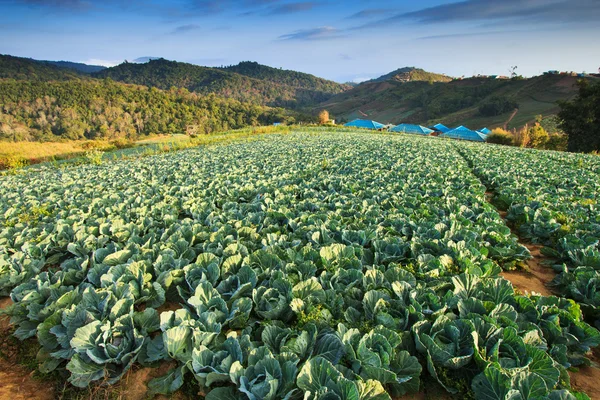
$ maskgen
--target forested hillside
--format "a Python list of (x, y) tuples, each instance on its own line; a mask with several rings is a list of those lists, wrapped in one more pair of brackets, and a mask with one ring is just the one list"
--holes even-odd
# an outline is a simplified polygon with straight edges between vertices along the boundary
[(46, 60), (38, 62), (50, 64), (56, 66), (60, 68), (64, 68), (74, 70), (85, 74), (89, 74), (100, 71), (106, 68), (106, 67), (98, 65), (92, 65), (81, 63), (66, 61), (49, 61)]
[[(110, 78), (116, 81), (143, 85), (166, 89), (173, 87), (185, 88), (198, 93), (214, 93), (221, 96), (258, 104), (296, 109), (313, 106), (325, 101), (343, 90), (345, 86), (333, 83), (327, 85), (320, 81), (311, 86), (304, 77), (296, 82), (297, 87), (284, 82), (294, 82), (294, 78), (283, 78), (281, 74), (274, 75), (273, 79), (269, 78), (264, 71), (256, 74), (262, 79), (254, 78), (222, 69), (205, 67), (162, 59), (157, 59), (142, 64), (124, 63), (115, 67), (105, 69), (92, 75), (98, 78)], [(242, 68), (250, 74), (247, 68)]]
[(207, 96), (191, 93), (185, 89), (163, 91), (155, 88), (117, 83), (109, 80), (79, 80), (46, 82), (5, 79), (0, 81), (0, 139), (9, 140), (106, 139), (125, 138), (138, 138), (144, 135), (178, 133), (201, 134), (259, 124), (265, 124), (294, 118), (289, 111), (240, 102), (234, 99), (223, 99), (212, 94)]
[(0, 79), (4, 79), (8, 78), (35, 81), (43, 81), (64, 80), (81, 79), (85, 76), (72, 69), (59, 67), (55, 65), (26, 58), (16, 57), (0, 54)]
[(328, 93), (340, 93), (351, 88), (351, 86), (320, 78), (313, 75), (290, 70), (284, 70), (262, 65), (256, 62), (246, 61), (235, 65), (222, 68), (223, 70), (258, 79), (289, 86)]

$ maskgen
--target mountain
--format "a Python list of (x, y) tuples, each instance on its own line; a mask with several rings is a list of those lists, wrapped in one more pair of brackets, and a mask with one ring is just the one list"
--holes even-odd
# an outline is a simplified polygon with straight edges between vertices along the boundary
[(233, 66), (225, 67), (220, 69), (231, 72), (250, 77), (293, 87), (319, 91), (329, 93), (340, 93), (351, 88), (350, 86), (320, 78), (310, 74), (289, 70), (278, 69), (260, 64), (256, 62), (246, 61)]
[(409, 82), (419, 81), (430, 82), (448, 82), (452, 80), (452, 78), (442, 74), (433, 73), (413, 67), (404, 67), (391, 72), (375, 79), (370, 80), (364, 83), (382, 82), (386, 81)]
[[(304, 74), (296, 73), (258, 65), (250, 65), (246, 63), (233, 67), (231, 71), (227, 69), (205, 67), (162, 59), (157, 59), (142, 64), (126, 63), (91, 74), (97, 78), (110, 78), (116, 81), (149, 86), (167, 90), (172, 87), (185, 88), (191, 91), (203, 94), (213, 93), (219, 96), (231, 98), (263, 105), (300, 109), (306, 107), (312, 107), (331, 98), (349, 87)], [(238, 70), (244, 73), (233, 72)]]
[(106, 68), (106, 67), (98, 65), (92, 65), (81, 63), (66, 61), (52, 61), (44, 60), (39, 62), (49, 64), (56, 66), (60, 68), (64, 68), (74, 70), (85, 74), (89, 74), (100, 71)]
[(45, 62), (42, 62), (27, 58), (16, 57), (8, 55), (0, 55), (0, 79), (15, 79), (35, 81), (61, 81), (85, 78), (79, 72), (72, 69), (64, 68)]
[(575, 84), (578, 78), (570, 75), (544, 75), (526, 79), (507, 80), (482, 77), (457, 80), (447, 82), (417, 81), (401, 82), (395, 78), (400, 74), (411, 73), (400, 69), (375, 80), (363, 83), (353, 89), (337, 95), (318, 106), (314, 110), (327, 109), (333, 117), (339, 120), (351, 120), (357, 118), (369, 118), (384, 123), (416, 123), (428, 126), (440, 122), (448, 126), (465, 125), (475, 129), (487, 126), (491, 128), (507, 125), (508, 128), (519, 127), (534, 121), (537, 115), (550, 116), (555, 115), (559, 109), (557, 101), (570, 99), (576, 95), (577, 91)]

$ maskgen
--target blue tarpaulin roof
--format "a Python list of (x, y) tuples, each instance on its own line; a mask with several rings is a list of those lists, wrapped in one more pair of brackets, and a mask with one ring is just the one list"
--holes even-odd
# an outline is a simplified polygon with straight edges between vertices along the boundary
[(474, 131), (467, 128), (463, 126), (458, 127), (453, 129), (439, 136), (442, 137), (447, 138), (484, 142), (486, 138), (486, 135), (480, 132)]
[(345, 124), (344, 126), (349, 127), (365, 128), (370, 129), (381, 129), (385, 127), (386, 126), (376, 121), (368, 120), (356, 119), (352, 121)]
[(486, 127), (484, 128), (479, 130), (479, 132), (480, 132), (486, 135), (490, 134), (492, 131)]
[(444, 125), (440, 123), (437, 124), (431, 127), (430, 128), (436, 131), (438, 131), (444, 133), (445, 133), (451, 130), (451, 129)]
[(390, 129), (391, 132), (400, 132), (413, 134), (428, 135), (433, 132), (435, 132), (433, 130), (419, 125), (407, 124), (400, 124)]

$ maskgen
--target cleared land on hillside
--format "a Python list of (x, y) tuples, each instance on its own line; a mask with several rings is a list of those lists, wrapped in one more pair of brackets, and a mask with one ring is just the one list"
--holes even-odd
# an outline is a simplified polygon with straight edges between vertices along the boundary
[(417, 123), (429, 126), (440, 121), (448, 126), (464, 125), (476, 130), (485, 127), (502, 127), (509, 118), (513, 109), (496, 116), (485, 116), (480, 114), (479, 106), (487, 100), (499, 97), (510, 99), (518, 103), (519, 111), (509, 124), (508, 128), (520, 127), (535, 120), (536, 115), (548, 116), (557, 114), (559, 107), (556, 101), (572, 99), (578, 91), (576, 85), (577, 77), (558, 75), (546, 75), (523, 80), (496, 80), (489, 78), (473, 78), (442, 83), (412, 82), (403, 83), (391, 81), (364, 83), (351, 90), (337, 95), (319, 106), (338, 118), (350, 120), (357, 118), (369, 118), (384, 123)]

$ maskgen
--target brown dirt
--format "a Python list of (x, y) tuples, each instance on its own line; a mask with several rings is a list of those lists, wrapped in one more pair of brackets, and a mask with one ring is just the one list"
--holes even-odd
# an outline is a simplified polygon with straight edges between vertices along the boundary
[(600, 369), (598, 368), (600, 365), (600, 348), (595, 348), (589, 357), (592, 362), (592, 366), (586, 366), (579, 368), (577, 372), (569, 372), (572, 388), (575, 390), (584, 392), (593, 400), (600, 400)]
[(159, 315), (163, 312), (168, 311), (175, 311), (182, 308), (181, 304), (172, 302), (167, 302), (157, 308), (157, 311)]
[[(2, 341), (0, 351), (0, 400), (28, 400), (32, 399), (45, 400), (55, 399), (55, 389), (50, 385), (34, 378), (33, 376), (34, 372), (30, 372), (23, 367), (17, 364), (14, 359), (16, 354), (16, 349), (6, 348), (10, 346), (8, 341)], [(11, 328), (8, 316), (0, 316), (0, 336), (4, 338), (9, 337)], [(0, 309), (4, 309), (12, 304), (10, 298), (0, 298)]]
[[(148, 382), (153, 379), (164, 375), (172, 368), (176, 366), (176, 362), (166, 362), (157, 368), (143, 368), (135, 367), (124, 376), (115, 389), (119, 392), (121, 398), (129, 400), (142, 400), (150, 398), (147, 386)], [(171, 399), (178, 399), (183, 398), (178, 392), (167, 398)], [(161, 396), (156, 396), (154, 400), (166, 399), (167, 397)]]
[(550, 267), (544, 265), (549, 259), (545, 256), (540, 251), (543, 246), (525, 243), (521, 243), (529, 250), (533, 258), (527, 261), (527, 270), (523, 271), (503, 271), (500, 275), (512, 283), (514, 287), (518, 289), (522, 292), (536, 292), (548, 297), (553, 294), (546, 285), (553, 280), (556, 274)]
[(419, 392), (414, 394), (407, 394), (403, 396), (397, 397), (393, 397), (392, 400), (450, 400), (457, 399), (460, 397), (453, 396), (444, 389), (435, 379), (431, 377), (424, 371), (423, 371), (421, 379), (421, 384)]
[[(555, 278), (556, 274), (551, 268), (544, 265), (547, 262), (552, 260), (540, 253), (543, 246), (520, 241), (521, 244), (528, 248), (533, 258), (527, 261), (527, 270), (523, 271), (504, 271), (500, 274), (512, 283), (515, 288), (523, 292), (530, 292), (534, 291), (546, 296), (554, 294), (548, 289), (547, 284)], [(588, 356), (592, 362), (590, 366), (579, 367), (577, 371), (569, 371), (573, 390), (584, 392), (593, 400), (600, 400), (600, 348), (594, 348), (592, 352)], [(502, 219), (506, 221), (506, 211), (497, 210)], [(493, 195), (491, 192), (486, 192), (486, 199), (489, 201)], [(517, 237), (517, 233), (513, 231)]]
[[(520, 243), (528, 249), (533, 258), (527, 261), (525, 270), (509, 271), (505, 271), (501, 272), (501, 276), (510, 281), (516, 289), (524, 293), (528, 293), (535, 292), (546, 296), (554, 295), (546, 285), (553, 280), (556, 274), (551, 268), (544, 264), (551, 260), (540, 252), (543, 246), (524, 242), (519, 238)], [(506, 220), (507, 212), (503, 210), (498, 210), (499, 215), (503, 219), (507, 226), (509, 226)], [(485, 193), (486, 199), (489, 203), (494, 193), (489, 191)], [(511, 228), (512, 232), (518, 237), (518, 234)]]

